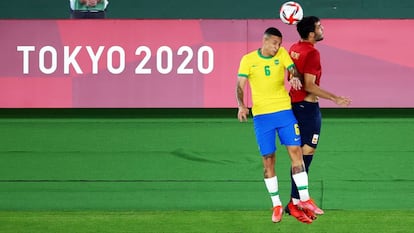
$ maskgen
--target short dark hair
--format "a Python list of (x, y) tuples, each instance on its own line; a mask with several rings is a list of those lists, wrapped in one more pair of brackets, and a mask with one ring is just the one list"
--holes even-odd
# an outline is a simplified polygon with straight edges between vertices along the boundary
[(264, 33), (266, 35), (271, 35), (275, 36), (282, 37), (282, 33), (276, 28), (272, 27), (269, 27), (269, 29), (268, 27)]
[(303, 17), (303, 19), (298, 22), (297, 26), (297, 30), (299, 34), (302, 39), (308, 39), (310, 33), (315, 31), (315, 24), (321, 20), (318, 17), (314, 16), (306, 16), (308, 17)]

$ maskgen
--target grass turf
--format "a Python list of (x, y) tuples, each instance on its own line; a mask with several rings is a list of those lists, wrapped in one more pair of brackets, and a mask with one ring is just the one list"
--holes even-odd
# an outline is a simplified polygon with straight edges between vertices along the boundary
[[(262, 182), (260, 161), (258, 157), (251, 123), (240, 124), (234, 119), (38, 119), (3, 119), (0, 124), (3, 133), (0, 154), (0, 200), (0, 232), (43, 232), (65, 233), (112, 232), (279, 232), (333, 233), (340, 232), (413, 232), (414, 218), (414, 205), (406, 199), (412, 192), (413, 175), (411, 171), (413, 146), (411, 140), (414, 130), (413, 117), (405, 119), (366, 118), (360, 119), (324, 118), (324, 141), (318, 149), (318, 158), (314, 163), (311, 175), (312, 193), (321, 196), (317, 200), (329, 211), (311, 225), (303, 224), (287, 215), (280, 224), (273, 224), (270, 220), (270, 210), (265, 209), (270, 203)], [(280, 172), (282, 192), (289, 192), (288, 165), (286, 153), (282, 147), (277, 165), (286, 172)], [(232, 211), (239, 208), (250, 209), (245, 211)], [(348, 209), (343, 211), (331, 209)]]
[(281, 223), (273, 224), (270, 220), (270, 210), (268, 211), (160, 211), (110, 212), (104, 211), (100, 212), (94, 211), (46, 211), (35, 211), (31, 212), (23, 211), (0, 211), (0, 232), (5, 233), (25, 232), (38, 233), (52, 232), (58, 233), (127, 232), (146, 232), (150, 233), (173, 232), (246, 232), (250, 233), (263, 232), (291, 232), (322, 233), (327, 232), (331, 233), (352, 232), (400, 233), (413, 232), (414, 218), (414, 211), (410, 210), (400, 211), (352, 211), (328, 210), (325, 215), (319, 217), (314, 223), (307, 225), (299, 222), (291, 216), (285, 215)]
[[(241, 125), (235, 118), (171, 118), (107, 119), (96, 118), (54, 119), (43, 118), (27, 119), (0, 119), (1, 136), (0, 166), (0, 210), (30, 211), (45, 210), (53, 211), (68, 210), (128, 211), (165, 210), (231, 210), (240, 209), (259, 210), (267, 208), (271, 203), (263, 183), (262, 166), (255, 139), (252, 121)], [(411, 141), (414, 136), (414, 117), (408, 118), (324, 118), (323, 137), (310, 171), (310, 193), (323, 209), (368, 210), (385, 209), (414, 210), (414, 203), (405, 201), (414, 190), (414, 174), (412, 170), (414, 146)], [(284, 147), (279, 145), (278, 160), (276, 164), (282, 200), (286, 203), (290, 186), (289, 158)]]

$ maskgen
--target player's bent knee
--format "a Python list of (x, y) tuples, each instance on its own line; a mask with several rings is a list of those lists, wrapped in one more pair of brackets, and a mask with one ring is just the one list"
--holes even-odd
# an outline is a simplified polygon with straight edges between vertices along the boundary
[(315, 153), (316, 149), (317, 148), (314, 148), (306, 144), (302, 146), (302, 151), (303, 155), (313, 155)]

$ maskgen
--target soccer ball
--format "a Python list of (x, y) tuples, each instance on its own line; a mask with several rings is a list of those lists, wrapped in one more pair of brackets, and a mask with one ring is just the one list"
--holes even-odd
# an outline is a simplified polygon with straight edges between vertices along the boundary
[(297, 24), (303, 17), (303, 10), (299, 3), (292, 1), (288, 1), (290, 2), (286, 2), (281, 6), (280, 11), (280, 18), (282, 22), (290, 25), (295, 24)]

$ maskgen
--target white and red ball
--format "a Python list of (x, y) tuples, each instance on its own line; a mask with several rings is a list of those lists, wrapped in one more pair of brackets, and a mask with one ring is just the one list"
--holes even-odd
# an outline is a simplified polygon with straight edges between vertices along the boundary
[(292, 1), (288, 1), (290, 2), (286, 2), (281, 6), (280, 11), (280, 18), (282, 22), (290, 25), (297, 24), (303, 17), (303, 10), (300, 4), (296, 2)]

